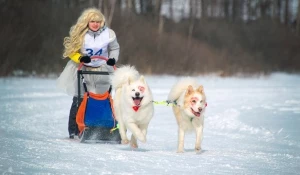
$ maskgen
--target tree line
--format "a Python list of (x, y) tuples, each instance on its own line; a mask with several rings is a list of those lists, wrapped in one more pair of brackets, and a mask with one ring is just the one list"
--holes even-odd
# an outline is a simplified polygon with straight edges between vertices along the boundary
[(147, 74), (160, 74), (193, 75), (216, 73), (222, 76), (227, 76), (241, 73), (246, 74), (269, 73), (276, 71), (293, 72), (299, 72), (300, 68), (300, 25), (300, 0), (168, 0), (38, 0), (24, 1), (18, 0), (0, 0), (0, 20), (2, 24), (0, 31), (0, 52), (2, 63), (0, 67), (0, 76), (19, 75), (56, 76), (62, 71), (68, 59), (62, 59), (63, 44), (63, 38), (68, 35), (69, 29), (76, 21), (83, 9), (90, 7), (98, 7), (106, 17), (106, 24), (116, 32), (121, 49), (118, 65), (127, 64), (135, 65), (140, 72)]

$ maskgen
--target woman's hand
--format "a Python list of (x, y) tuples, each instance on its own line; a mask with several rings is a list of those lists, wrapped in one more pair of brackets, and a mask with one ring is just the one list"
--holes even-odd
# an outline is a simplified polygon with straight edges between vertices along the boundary
[(80, 58), (80, 62), (89, 63), (91, 62), (91, 58), (88, 56), (83, 56)]
[(107, 61), (107, 65), (114, 66), (116, 62), (114, 58), (109, 58)]

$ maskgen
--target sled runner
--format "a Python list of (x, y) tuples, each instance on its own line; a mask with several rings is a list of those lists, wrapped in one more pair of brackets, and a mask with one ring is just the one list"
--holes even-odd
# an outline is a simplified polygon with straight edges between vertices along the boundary
[[(81, 70), (82, 64), (78, 68), (77, 74), (78, 84), (78, 95), (80, 98), (80, 91), (81, 83), (80, 79), (82, 79), (82, 82), (84, 90), (84, 94), (83, 99), (78, 109), (76, 117), (76, 121), (78, 125), (80, 142), (95, 142), (106, 143), (121, 144), (121, 138), (117, 126), (117, 122), (114, 116), (113, 105), (113, 101), (111, 95), (111, 86), (106, 92), (102, 94), (98, 94), (94, 93), (88, 91), (84, 78), (84, 74), (88, 74), (109, 75), (109, 72), (95, 71), (85, 71)], [(107, 58), (100, 56), (93, 56), (92, 59), (102, 59), (107, 61)], [(78, 99), (78, 105), (79, 103), (79, 98)]]

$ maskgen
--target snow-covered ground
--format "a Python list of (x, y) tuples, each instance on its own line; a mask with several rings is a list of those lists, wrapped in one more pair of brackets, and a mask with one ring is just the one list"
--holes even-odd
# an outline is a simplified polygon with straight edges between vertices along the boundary
[[(208, 105), (205, 118), (204, 137), (202, 146), (203, 150), (199, 155), (194, 152), (195, 134), (187, 134), (185, 142), (185, 153), (180, 154), (176, 153), (177, 141), (177, 128), (175, 119), (172, 114), (171, 106), (155, 106), (155, 115), (150, 124), (146, 144), (139, 143), (139, 148), (135, 150), (130, 149), (128, 145), (90, 144), (84, 144), (66, 139), (68, 135), (67, 129), (68, 115), (72, 97), (66, 95), (55, 88), (55, 79), (23, 78), (0, 78), (0, 174), (122, 174), (126, 175), (147, 174), (151, 175), (156, 174), (186, 174), (190, 175), (209, 174), (300, 174), (300, 75), (292, 75), (277, 73), (267, 77), (243, 78), (221, 78), (213, 76), (197, 77), (200, 83), (204, 85), (208, 100)], [(147, 80), (157, 101), (166, 100), (168, 92), (179, 77), (167, 76), (158, 77), (146, 76)]]

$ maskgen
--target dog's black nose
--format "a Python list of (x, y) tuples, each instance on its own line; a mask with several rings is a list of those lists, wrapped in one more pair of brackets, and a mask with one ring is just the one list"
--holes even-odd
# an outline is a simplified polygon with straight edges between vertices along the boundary
[(136, 97), (139, 97), (141, 95), (139, 94), (141, 93), (137, 92), (135, 93)]

